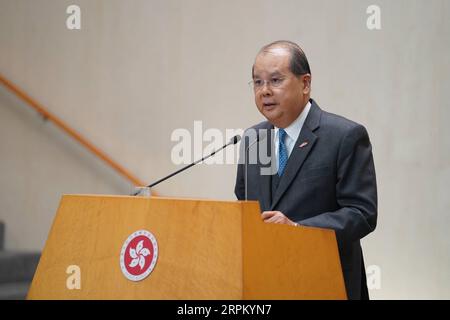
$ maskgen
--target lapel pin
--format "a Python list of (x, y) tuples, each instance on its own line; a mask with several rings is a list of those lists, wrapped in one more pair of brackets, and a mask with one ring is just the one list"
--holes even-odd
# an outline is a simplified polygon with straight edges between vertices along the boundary
[(299, 147), (302, 148), (308, 145), (308, 141), (304, 141), (306, 142), (301, 143)]

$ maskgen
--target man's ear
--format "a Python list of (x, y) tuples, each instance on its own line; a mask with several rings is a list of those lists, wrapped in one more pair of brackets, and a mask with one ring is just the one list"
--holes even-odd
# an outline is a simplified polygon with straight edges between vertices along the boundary
[(311, 90), (311, 74), (308, 73), (308, 74), (303, 75), (302, 79), (303, 85), (303, 94), (309, 94)]

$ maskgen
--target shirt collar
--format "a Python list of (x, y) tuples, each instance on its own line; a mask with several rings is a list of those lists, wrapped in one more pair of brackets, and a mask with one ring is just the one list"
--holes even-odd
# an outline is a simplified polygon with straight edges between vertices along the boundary
[[(297, 139), (299, 135), (307, 116), (311, 107), (311, 103), (312, 102), (308, 101), (305, 107), (298, 117), (287, 127), (284, 129), (286, 132), (288, 137), (294, 141), (294, 143)], [(278, 133), (279, 129), (278, 127), (274, 127), (275, 131), (275, 137), (278, 137)]]

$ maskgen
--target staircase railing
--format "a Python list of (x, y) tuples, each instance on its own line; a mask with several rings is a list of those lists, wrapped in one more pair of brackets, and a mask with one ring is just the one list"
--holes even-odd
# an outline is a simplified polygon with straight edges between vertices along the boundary
[(55, 124), (59, 128), (66, 133), (107, 164), (120, 174), (126, 178), (136, 186), (144, 186), (143, 182), (115, 161), (104, 152), (76, 131), (55, 115), (49, 111), (43, 106), (28, 95), (22, 90), (10, 81), (8, 80), (0, 74), (0, 82), (13, 93), (22, 100), (29, 106), (36, 110), (38, 113)]

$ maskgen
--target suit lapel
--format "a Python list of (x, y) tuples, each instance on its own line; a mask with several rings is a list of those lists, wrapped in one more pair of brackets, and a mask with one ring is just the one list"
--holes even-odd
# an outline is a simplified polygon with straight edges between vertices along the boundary
[[(303, 126), (289, 158), (283, 175), (281, 178), (278, 188), (272, 198), (272, 202), (270, 207), (272, 211), (280, 200), (283, 194), (284, 194), (302, 166), (308, 155), (313, 148), (315, 143), (316, 143), (317, 137), (313, 132), (319, 127), (321, 111), (315, 102), (311, 99), (311, 108)], [(269, 180), (269, 188), (270, 186), (270, 178)]]

